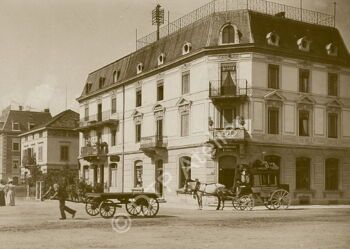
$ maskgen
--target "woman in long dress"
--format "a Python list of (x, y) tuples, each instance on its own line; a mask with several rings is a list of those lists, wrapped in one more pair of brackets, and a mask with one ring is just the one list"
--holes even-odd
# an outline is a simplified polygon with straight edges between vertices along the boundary
[(11, 206), (15, 206), (15, 185), (13, 185), (13, 181), (11, 180), (9, 180), (7, 186), (6, 199), (7, 205)]
[(5, 187), (6, 187), (4, 183), (6, 183), (2, 180), (0, 180), (0, 206), (4, 206), (6, 205), (5, 198)]

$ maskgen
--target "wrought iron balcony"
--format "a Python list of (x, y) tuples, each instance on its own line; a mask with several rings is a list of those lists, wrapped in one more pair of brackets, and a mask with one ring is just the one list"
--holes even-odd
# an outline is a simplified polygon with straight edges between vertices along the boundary
[(141, 150), (146, 153), (155, 154), (156, 154), (164, 150), (166, 150), (167, 146), (167, 137), (163, 136), (159, 136), (155, 135), (155, 136), (142, 137), (140, 143), (140, 150)]
[(36, 165), (36, 156), (34, 155), (28, 154), (27, 149), (26, 151), (25, 149), (24, 154), (22, 158), (22, 165), (26, 168)]
[(107, 156), (108, 152), (108, 145), (105, 143), (101, 143), (103, 144), (99, 144), (90, 146), (81, 147), (81, 158), (82, 158), (88, 161), (98, 160)]
[(80, 120), (79, 124), (79, 128), (77, 128), (77, 130), (83, 132), (88, 130), (102, 128), (106, 126), (109, 127), (117, 126), (119, 122), (119, 119), (117, 114), (111, 114), (109, 110), (105, 112), (99, 113), (96, 115), (92, 115), (86, 118)]
[(212, 100), (214, 104), (221, 103), (226, 103), (224, 102), (230, 103), (241, 102), (246, 100), (248, 95), (247, 80), (243, 79), (236, 79), (231, 82), (231, 84), (227, 85), (220, 80), (212, 81), (209, 82), (209, 96)]
[(244, 128), (232, 129), (218, 128), (214, 128), (212, 131), (211, 141), (212, 140), (218, 141), (222, 143), (228, 142), (226, 143), (235, 142), (242, 142), (246, 140), (246, 132)]

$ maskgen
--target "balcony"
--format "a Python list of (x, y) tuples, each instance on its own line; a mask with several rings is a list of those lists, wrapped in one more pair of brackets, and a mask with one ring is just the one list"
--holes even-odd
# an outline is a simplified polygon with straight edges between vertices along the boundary
[(32, 166), (35, 166), (36, 164), (36, 159), (35, 155), (32, 155), (28, 154), (25, 150), (25, 153), (22, 158), (22, 163), (23, 167), (28, 168)]
[(142, 137), (140, 143), (140, 150), (141, 150), (146, 154), (151, 155), (160, 154), (165, 151), (166, 151), (167, 145), (167, 137), (161, 136), (161, 137), (156, 135), (154, 136)]
[(241, 103), (247, 100), (248, 92), (247, 84), (247, 80), (243, 79), (236, 79), (229, 83), (230, 84), (225, 83), (220, 80), (212, 81), (209, 82), (209, 97), (213, 102), (215, 104), (230, 104)]
[(211, 138), (209, 139), (225, 144), (225, 143), (229, 144), (235, 142), (244, 142), (246, 139), (246, 132), (244, 128), (232, 129), (218, 128), (214, 128), (212, 131)]
[(79, 128), (75, 129), (81, 132), (87, 131), (93, 129), (99, 129), (105, 127), (110, 127), (117, 126), (119, 122), (119, 119), (117, 114), (111, 114), (110, 111), (99, 113), (96, 115), (92, 115), (87, 118), (81, 119), (79, 123)]
[(92, 162), (90, 161), (95, 161), (103, 159), (106, 159), (108, 152), (108, 145), (106, 144), (102, 144), (100, 145), (96, 145), (81, 147), (81, 158), (82, 158), (87, 161)]

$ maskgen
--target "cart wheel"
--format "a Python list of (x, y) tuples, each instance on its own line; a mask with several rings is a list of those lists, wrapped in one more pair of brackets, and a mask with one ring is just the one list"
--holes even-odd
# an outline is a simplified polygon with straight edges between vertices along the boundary
[(104, 218), (112, 218), (116, 211), (116, 206), (115, 206), (113, 201), (109, 200), (105, 200), (103, 201), (102, 201), (99, 207), (100, 213), (100, 215)]
[(241, 198), (235, 197), (232, 199), (232, 204), (235, 210), (240, 210), (240, 203), (239, 199)]
[(153, 217), (158, 213), (159, 209), (159, 203), (157, 199), (153, 198), (148, 198), (147, 201), (146, 205), (142, 205), (142, 211), (145, 216), (149, 217)]
[(89, 214), (91, 216), (95, 216), (99, 214), (99, 201), (96, 200), (92, 198), (88, 198), (86, 201), (85, 209), (88, 215)]
[(289, 192), (285, 190), (281, 189), (282, 190), (276, 190), (276, 191), (272, 193), (271, 198), (271, 204), (273, 205), (274, 209), (279, 209), (279, 208), (283, 209), (287, 209), (289, 207), (290, 203), (290, 199)]
[(125, 204), (126, 211), (132, 216), (136, 216), (140, 214), (141, 210), (141, 205), (138, 205), (136, 202), (132, 201), (130, 202)]
[(246, 195), (242, 196), (239, 200), (239, 206), (241, 210), (250, 210), (248, 211), (252, 210), (255, 204), (253, 197), (249, 195)]

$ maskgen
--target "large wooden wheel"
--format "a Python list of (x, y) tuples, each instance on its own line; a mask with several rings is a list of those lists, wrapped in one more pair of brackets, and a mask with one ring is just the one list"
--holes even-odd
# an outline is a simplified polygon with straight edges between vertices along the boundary
[(240, 198), (238, 197), (233, 197), (232, 202), (233, 208), (236, 210), (240, 210)]
[(89, 214), (91, 216), (95, 216), (99, 214), (99, 206), (100, 202), (96, 199), (92, 198), (87, 198), (86, 201), (85, 209), (88, 215)]
[(286, 209), (289, 207), (290, 203), (290, 197), (289, 192), (283, 189), (279, 189), (279, 190), (274, 191), (271, 195), (270, 201), (274, 209)]
[(112, 218), (116, 211), (116, 206), (115, 206), (113, 201), (109, 200), (105, 200), (103, 201), (102, 201), (99, 207), (99, 211), (101, 216), (104, 218)]
[(254, 198), (250, 195), (245, 195), (240, 198), (239, 199), (239, 206), (241, 210), (250, 210), (248, 211), (252, 210), (255, 204)]
[(139, 205), (134, 201), (130, 201), (130, 202), (125, 204), (126, 211), (132, 216), (136, 216), (140, 214), (142, 210), (140, 209), (142, 209), (141, 205)]
[(158, 213), (159, 209), (159, 203), (157, 199), (153, 198), (147, 198), (147, 201), (144, 206), (143, 204), (141, 208), (144, 215), (145, 216), (149, 217), (153, 217)]

